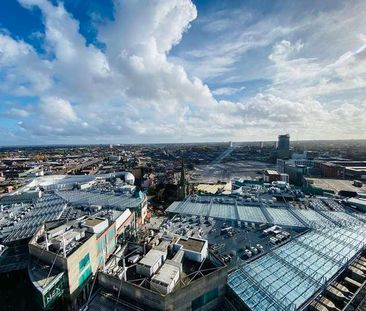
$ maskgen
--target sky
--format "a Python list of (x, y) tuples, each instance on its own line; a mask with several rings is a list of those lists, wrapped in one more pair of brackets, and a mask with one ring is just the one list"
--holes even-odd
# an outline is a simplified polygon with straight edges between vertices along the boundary
[(278, 134), (289, 133), (294, 140), (321, 139), (366, 139), (366, 1), (314, 0), (245, 0), (148, 0), (1, 0), (0, 5), (0, 145), (63, 144), (189, 142), (222, 141), (253, 141), (276, 140)]

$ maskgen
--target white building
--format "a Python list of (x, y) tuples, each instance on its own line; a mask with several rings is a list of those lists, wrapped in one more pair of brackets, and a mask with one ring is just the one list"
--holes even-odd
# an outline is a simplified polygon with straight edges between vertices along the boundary
[(153, 275), (162, 265), (166, 258), (167, 254), (167, 253), (160, 250), (152, 249), (137, 263), (136, 268), (136, 272), (141, 275), (149, 277)]
[(208, 241), (206, 240), (195, 238), (190, 237), (188, 238), (184, 237), (180, 237), (180, 238), (173, 246), (174, 251), (184, 250), (184, 257), (190, 260), (198, 262), (202, 262), (207, 256), (208, 254)]
[(182, 270), (182, 266), (181, 262), (179, 262), (172, 260), (167, 260), (157, 273), (153, 276), (151, 280), (151, 284), (152, 288), (165, 295), (172, 291), (179, 280), (181, 271)]

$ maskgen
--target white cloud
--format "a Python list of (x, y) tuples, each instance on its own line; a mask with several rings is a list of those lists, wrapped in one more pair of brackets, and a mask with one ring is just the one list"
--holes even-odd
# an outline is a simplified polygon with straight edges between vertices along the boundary
[(8, 35), (0, 33), (0, 64), (3, 66), (10, 66), (17, 62), (19, 58), (21, 58), (33, 53), (33, 49), (28, 45), (21, 41), (18, 42), (10, 38)]
[[(197, 16), (196, 8), (190, 0), (115, 1), (115, 15), (113, 20), (98, 26), (98, 40), (106, 45), (105, 51), (87, 42), (80, 33), (78, 21), (66, 11), (62, 3), (55, 5), (45, 0), (20, 0), (26, 8), (40, 7), (45, 27), (44, 44), (47, 56), (38, 54), (32, 46), (5, 33), (0, 35), (0, 72), (3, 77), (0, 90), (4, 94), (20, 96), (36, 96), (39, 102), (29, 110), (15, 105), (8, 109), (7, 116), (19, 119), (19, 132), (11, 131), (12, 135), (52, 141), (90, 141), (91, 136), (95, 142), (116, 141), (167, 141), (249, 139), (273, 139), (279, 131), (294, 132), (300, 138), (322, 137), (333, 138), (340, 137), (345, 130), (349, 138), (354, 121), (364, 126), (365, 121), (360, 116), (365, 103), (366, 60), (362, 29), (354, 37), (358, 45), (329, 59), (317, 58), (317, 52), (309, 53), (309, 43), (316, 47), (314, 35), (309, 36), (309, 21), (282, 23), (280, 18), (261, 19), (248, 26), (253, 17), (249, 13), (241, 25), (221, 12), (217, 22), (212, 20), (200, 23), (206, 33), (222, 32), (214, 43), (182, 53), (199, 63), (171, 56), (173, 47), (179, 45), (185, 33)], [(271, 81), (270, 86), (250, 95), (248, 89), (223, 86), (211, 91), (203, 81), (193, 77), (195, 72), (200, 77), (220, 76), (229, 80), (228, 73), (238, 66), (234, 71), (242, 76), (261, 77)], [(264, 64), (243, 64), (242, 56), (259, 50), (263, 53)], [(328, 14), (314, 20), (315, 27), (334, 29)], [(247, 97), (237, 102), (215, 100), (215, 96), (228, 96), (241, 93)], [(229, 33), (234, 24), (240, 31)], [(345, 96), (352, 96), (353, 101), (345, 100)], [(250, 73), (241, 67), (252, 68)], [(260, 57), (255, 52), (252, 60)], [(353, 136), (360, 133), (355, 130)]]
[(280, 63), (287, 60), (289, 56), (293, 53), (299, 52), (303, 47), (304, 46), (302, 42), (298, 41), (294, 44), (286, 40), (282, 40), (274, 46), (273, 51), (269, 56), (269, 59), (276, 63)]
[(5, 116), (12, 118), (17, 118), (15, 119), (21, 118), (25, 118), (29, 116), (30, 115), (29, 111), (23, 109), (12, 107), (5, 113)]
[(246, 87), (244, 86), (239, 88), (228, 87), (218, 88), (212, 91), (213, 94), (218, 96), (227, 95), (232, 95), (237, 93), (246, 89)]
[(10, 92), (15, 95), (26, 96), (40, 93), (49, 87), (52, 83), (50, 75), (50, 66), (49, 61), (40, 59), (33, 47), (20, 40), (15, 40), (8, 35), (0, 32), (0, 68), (3, 78), (2, 83), (0, 83), (0, 90), (4, 93)]
[(58, 123), (58, 122), (63, 123), (71, 121), (72, 122), (78, 120), (78, 118), (73, 108), (69, 102), (62, 99), (62, 98), (53, 97), (49, 97), (42, 100), (41, 101), (39, 108), (42, 115), (53, 123), (55, 122)]

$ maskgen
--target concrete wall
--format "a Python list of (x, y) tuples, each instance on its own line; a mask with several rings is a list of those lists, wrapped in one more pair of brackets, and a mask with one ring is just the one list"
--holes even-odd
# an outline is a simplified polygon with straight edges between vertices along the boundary
[(218, 297), (208, 305), (204, 306), (204, 310), (214, 310), (219, 304), (223, 302), (224, 297), (226, 289), (227, 277), (227, 267), (224, 267), (219, 270), (212, 272), (211, 274), (201, 278), (193, 282), (189, 285), (181, 289), (177, 289), (166, 297), (165, 310), (191, 310), (192, 302), (193, 300), (214, 289), (218, 287)]
[(93, 275), (97, 270), (98, 266), (97, 255), (97, 250), (96, 235), (93, 235), (85, 242), (67, 258), (67, 266), (69, 286), (71, 296), (73, 296), (75, 291), (79, 288), (79, 280), (80, 274), (79, 267), (79, 263), (88, 253), (90, 258), (90, 264)]
[(98, 281), (101, 286), (106, 289), (113, 293), (117, 296), (120, 287), (121, 285), (121, 290), (120, 295), (129, 297), (136, 301), (137, 305), (140, 305), (144, 302), (149, 304), (151, 310), (165, 310), (165, 306), (164, 301), (159, 293), (148, 290), (127, 282), (121, 282), (121, 280), (116, 277), (100, 272), (98, 275)]
[(50, 265), (55, 264), (53, 265), (63, 271), (67, 271), (67, 263), (66, 259), (62, 255), (58, 255), (53, 252), (47, 251), (47, 250), (40, 247), (36, 242), (39, 238), (40, 237), (44, 235), (44, 227), (42, 227), (33, 237), (30, 241), (28, 245), (28, 247), (30, 255), (36, 258), (39, 258), (41, 261)]
[[(156, 290), (162, 294), (166, 295), (172, 291), (177, 283), (178, 283), (180, 276), (180, 270), (177, 266), (177, 270), (176, 273), (170, 284), (162, 284), (159, 282), (154, 282), (154, 276), (151, 280), (150, 284), (151, 288)], [(165, 265), (170, 265), (166, 263), (165, 263), (162, 268), (163, 270), (164, 266)]]
[[(165, 260), (167, 255), (166, 251), (164, 252), (160, 250), (152, 249), (137, 263), (136, 268), (137, 273), (148, 277), (152, 276), (162, 265)], [(151, 263), (153, 262), (153, 264), (152, 265), (146, 264), (142, 262), (145, 258), (149, 258)]]
[(163, 286), (162, 284), (158, 284), (158, 283), (152, 281), (150, 284), (151, 288), (165, 295), (166, 294), (170, 292), (171, 292), (171, 286), (173, 286), (173, 283), (167, 286)]
[(38, 258), (43, 262), (50, 265), (55, 264), (53, 265), (63, 271), (66, 271), (67, 267), (67, 263), (66, 258), (65, 258), (61, 255), (57, 255), (53, 252), (48, 251), (37, 246), (32, 244), (28, 245), (30, 255), (36, 258)]
[(136, 301), (136, 305), (147, 304), (144, 306), (150, 310), (191, 310), (193, 300), (218, 287), (218, 297), (208, 304), (204, 306), (204, 310), (215, 310), (219, 304), (223, 302), (226, 289), (227, 277), (227, 267), (224, 267), (219, 270), (212, 272), (211, 274), (201, 278), (182, 288), (176, 288), (175, 291), (165, 296), (161, 295), (158, 293), (127, 282), (122, 282), (116, 277), (102, 273), (98, 273), (98, 281), (101, 286), (117, 295), (118, 291), (121, 285), (121, 296), (126, 296)]
[(149, 277), (153, 275), (159, 268), (162, 264), (162, 260), (157, 260), (154, 265), (150, 266), (137, 263), (136, 268), (136, 272), (141, 275)]

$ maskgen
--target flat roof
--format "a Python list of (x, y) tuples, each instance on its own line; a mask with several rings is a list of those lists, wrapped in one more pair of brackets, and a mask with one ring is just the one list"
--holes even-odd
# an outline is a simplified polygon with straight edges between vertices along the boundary
[(200, 191), (209, 193), (214, 194), (218, 192), (220, 190), (230, 190), (231, 188), (231, 184), (229, 183), (221, 184), (217, 184), (201, 183), (203, 184), (198, 184), (196, 187), (197, 191)]
[(154, 249), (152, 249), (137, 263), (140, 264), (145, 265), (150, 267), (154, 266), (157, 261), (161, 260), (161, 259), (164, 254), (162, 251)]
[(269, 175), (279, 175), (279, 173), (277, 171), (273, 170), (265, 170), (265, 174), (266, 173)]
[(353, 181), (351, 180), (336, 179), (316, 178), (306, 178), (306, 180), (310, 181), (313, 187), (320, 188), (325, 190), (329, 190), (333, 191), (337, 193), (342, 190), (349, 191), (359, 192), (362, 193), (366, 193), (366, 187), (357, 187), (353, 185)]
[(188, 238), (187, 240), (182, 238), (181, 238), (175, 243), (181, 245), (182, 245), (183, 249), (188, 250), (190, 250), (196, 252), (201, 252), (206, 241), (193, 238)]
[(96, 217), (92, 217), (87, 219), (84, 221), (84, 224), (88, 226), (93, 227), (105, 221), (107, 219), (103, 218)]
[(171, 260), (167, 260), (157, 273), (152, 277), (152, 281), (159, 283), (159, 282), (170, 285), (171, 283), (179, 272), (180, 270), (179, 265), (174, 262), (173, 263)]
[(29, 272), (30, 278), (35, 287), (41, 292), (47, 291), (47, 289), (63, 276), (64, 272), (63, 271), (59, 271), (56, 267), (48, 265), (39, 264), (39, 263), (32, 262), (32, 264), (29, 268)]

